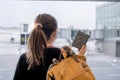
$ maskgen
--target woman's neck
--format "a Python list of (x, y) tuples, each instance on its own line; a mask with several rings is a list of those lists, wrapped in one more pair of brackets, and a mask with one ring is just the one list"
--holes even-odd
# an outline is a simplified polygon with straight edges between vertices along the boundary
[(54, 38), (50, 38), (47, 42), (47, 47), (53, 46), (54, 41), (55, 39)]
[(53, 46), (53, 43), (47, 43), (47, 47)]

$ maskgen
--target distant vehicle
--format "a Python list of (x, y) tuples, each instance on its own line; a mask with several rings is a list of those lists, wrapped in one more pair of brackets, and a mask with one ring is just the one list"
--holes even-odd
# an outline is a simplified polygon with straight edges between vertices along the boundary
[(70, 45), (68, 41), (66, 39), (62, 38), (57, 38), (54, 43), (53, 45), (56, 47), (60, 48), (66, 45), (70, 46), (68, 45)]

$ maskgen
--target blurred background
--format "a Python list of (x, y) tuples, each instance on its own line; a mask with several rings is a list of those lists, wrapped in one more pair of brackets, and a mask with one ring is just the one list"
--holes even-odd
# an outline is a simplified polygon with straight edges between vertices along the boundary
[(77, 55), (78, 51), (74, 46), (73, 48), (72, 43), (76, 36), (78, 31), (81, 31), (89, 35), (90, 35), (90, 37), (86, 45), (87, 45), (86, 58), (87, 56), (87, 62), (90, 66), (94, 74), (95, 74), (96, 80), (119, 80), (120, 78), (120, 4), (119, 0), (117, 1), (108, 0), (102, 1), (104, 0), (98, 1), (87, 0), (85, 1), (68, 1), (70, 0), (64, 1), (8, 1), (4, 0), (6, 1), (0, 1), (0, 80), (12, 80), (17, 63), (18, 60), (21, 54), (27, 51), (27, 40), (30, 33), (33, 28), (34, 20), (37, 15), (43, 13), (47, 13), (52, 15), (57, 19), (58, 23), (58, 31), (57, 38), (55, 41), (54, 46), (61, 48), (62, 46), (67, 45), (71, 46), (72, 48), (76, 53)]

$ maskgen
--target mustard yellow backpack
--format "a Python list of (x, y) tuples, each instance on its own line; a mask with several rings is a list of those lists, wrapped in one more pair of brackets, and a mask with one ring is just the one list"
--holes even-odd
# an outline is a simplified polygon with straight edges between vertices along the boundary
[(89, 67), (86, 63), (86, 59), (84, 55), (75, 55), (75, 54), (70, 47), (66, 46), (65, 46), (61, 48), (61, 53), (64, 58), (65, 59), (61, 59), (61, 56), (59, 60), (53, 59), (53, 64), (51, 64), (47, 72), (46, 80), (95, 80), (95, 78), (92, 72)]

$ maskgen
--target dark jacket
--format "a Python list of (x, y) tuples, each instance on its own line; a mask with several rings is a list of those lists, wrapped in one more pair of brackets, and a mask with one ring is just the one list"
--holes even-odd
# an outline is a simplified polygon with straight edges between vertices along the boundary
[(44, 67), (41, 65), (38, 66), (29, 70), (27, 70), (28, 66), (28, 64), (26, 60), (27, 60), (26, 55), (27, 54), (22, 54), (19, 59), (16, 69), (13, 80), (46, 80), (46, 76), (47, 70), (49, 66), (52, 62), (53, 57), (54, 58), (58, 59), (61, 51), (60, 50), (59, 48), (47, 48), (47, 52), (45, 54), (45, 67)]

